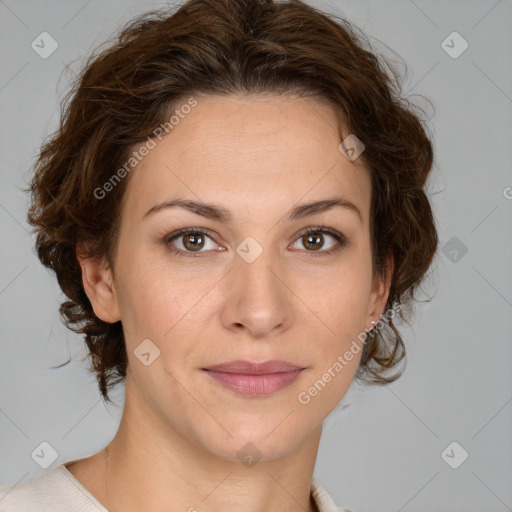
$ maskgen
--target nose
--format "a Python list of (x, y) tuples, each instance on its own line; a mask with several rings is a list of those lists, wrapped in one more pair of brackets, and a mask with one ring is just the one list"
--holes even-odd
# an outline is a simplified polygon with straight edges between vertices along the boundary
[(269, 251), (263, 251), (254, 261), (249, 262), (237, 255), (233, 263), (233, 267), (227, 276), (223, 290), (223, 301), (221, 315), (221, 320), (225, 328), (241, 332), (246, 331), (252, 338), (259, 338), (272, 335), (273, 331), (281, 333), (291, 325), (292, 319), (292, 293), (286, 282), (286, 272), (284, 266), (280, 265), (277, 257)]

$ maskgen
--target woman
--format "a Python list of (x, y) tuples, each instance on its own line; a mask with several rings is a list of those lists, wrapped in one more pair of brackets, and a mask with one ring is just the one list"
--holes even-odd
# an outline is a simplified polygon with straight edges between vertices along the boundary
[(355, 377), (364, 383), (385, 384), (397, 378), (405, 347), (392, 318), (405, 318), (436, 251), (438, 234), (424, 186), (433, 161), (432, 145), (419, 116), (400, 98), (398, 85), (348, 22), (325, 14), (297, 0), (282, 4), (267, 0), (190, 0), (173, 13), (166, 10), (144, 14), (124, 28), (116, 42), (90, 59), (73, 88), (58, 131), (43, 145), (31, 185), (32, 201), (28, 219), (37, 231), (37, 251), (42, 264), (53, 269), (68, 300), (60, 307), (67, 326), (84, 335), (102, 396), (109, 402), (109, 389), (125, 380), (126, 394), (121, 424), (113, 440), (100, 452), (50, 467), (31, 482), (3, 487), (0, 492), (0, 505), (10, 512), (40, 510), (149, 512), (166, 510), (339, 511), (313, 474), (324, 419), (342, 398)]

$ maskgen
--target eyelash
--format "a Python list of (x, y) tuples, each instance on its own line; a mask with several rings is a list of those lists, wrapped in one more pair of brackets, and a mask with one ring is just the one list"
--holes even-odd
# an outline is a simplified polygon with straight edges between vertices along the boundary
[[(306, 235), (322, 233), (332, 236), (338, 243), (335, 247), (328, 250), (310, 251), (306, 250), (312, 257), (328, 256), (338, 251), (347, 245), (347, 241), (346, 237), (337, 231), (331, 228), (325, 227), (323, 225), (320, 227), (308, 227), (299, 234), (296, 240)], [(187, 234), (191, 235), (200, 234), (207, 236), (211, 239), (208, 231), (201, 228), (183, 228), (170, 234), (164, 238), (164, 243), (172, 253), (177, 255), (180, 257), (200, 257), (201, 251), (194, 252), (192, 251), (185, 251), (175, 248), (171, 242), (172, 242), (181, 236)]]

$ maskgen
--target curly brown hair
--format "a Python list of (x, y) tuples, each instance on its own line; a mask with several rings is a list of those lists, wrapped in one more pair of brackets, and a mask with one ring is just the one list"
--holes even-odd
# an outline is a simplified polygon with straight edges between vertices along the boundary
[[(433, 162), (433, 147), (423, 118), (416, 110), (425, 112), (402, 97), (400, 77), (388, 60), (374, 51), (363, 31), (338, 16), (322, 12), (298, 0), (189, 0), (174, 11), (167, 8), (145, 13), (127, 23), (112, 41), (92, 53), (61, 104), (60, 127), (43, 142), (27, 192), (32, 192), (28, 220), (37, 233), (36, 248), (41, 263), (54, 271), (67, 300), (60, 305), (61, 320), (74, 332), (84, 334), (91, 362), (90, 371), (95, 372), (103, 399), (110, 402), (109, 389), (125, 378), (128, 363), (122, 322), (108, 323), (97, 318), (82, 285), (81, 268), (77, 258), (77, 243), (87, 246), (87, 257), (104, 259), (112, 270), (120, 220), (120, 204), (130, 176), (117, 183), (103, 200), (98, 200), (94, 191), (105, 184), (128, 159), (133, 147), (155, 136), (155, 128), (162, 124), (181, 100), (194, 94), (226, 95), (240, 93), (300, 94), (329, 102), (339, 117), (340, 135), (353, 134), (366, 145), (360, 157), (371, 174), (372, 186), (370, 232), (374, 273), (385, 276), (387, 255), (392, 254), (394, 265), (386, 308), (400, 307), (397, 316), (407, 322), (417, 290), (433, 260), (438, 241), (432, 210), (424, 188)], [(405, 356), (404, 342), (391, 317), (384, 327), (367, 332), (356, 379), (367, 384), (386, 384), (401, 376), (398, 364)]]

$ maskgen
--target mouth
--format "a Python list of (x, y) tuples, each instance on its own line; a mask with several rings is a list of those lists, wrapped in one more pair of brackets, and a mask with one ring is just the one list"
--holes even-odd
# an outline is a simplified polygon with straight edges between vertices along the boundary
[(277, 392), (289, 386), (295, 381), (305, 368), (285, 361), (278, 361), (274, 360), (261, 363), (255, 363), (248, 361), (233, 361), (217, 365), (202, 369), (207, 375), (225, 387), (239, 394), (249, 396), (266, 396)]

